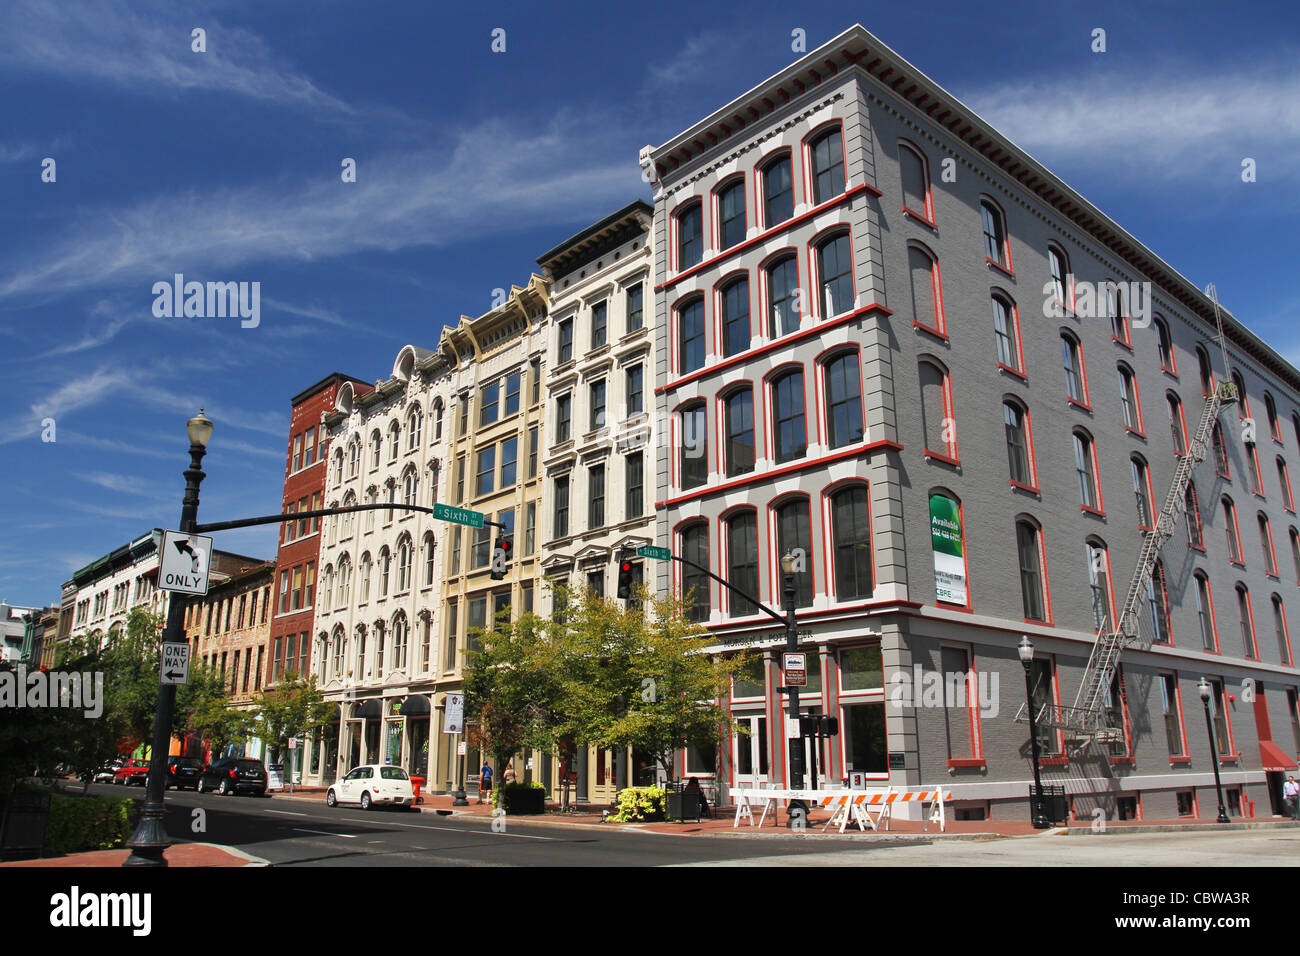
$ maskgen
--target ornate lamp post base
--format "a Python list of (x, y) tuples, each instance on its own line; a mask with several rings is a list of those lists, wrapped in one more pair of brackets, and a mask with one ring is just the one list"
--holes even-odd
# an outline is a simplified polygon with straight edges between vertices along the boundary
[(167, 837), (163, 823), (164, 809), (160, 803), (146, 802), (136, 829), (127, 845), (132, 851), (127, 860), (123, 863), (123, 867), (167, 867), (168, 863), (163, 854), (172, 843)]

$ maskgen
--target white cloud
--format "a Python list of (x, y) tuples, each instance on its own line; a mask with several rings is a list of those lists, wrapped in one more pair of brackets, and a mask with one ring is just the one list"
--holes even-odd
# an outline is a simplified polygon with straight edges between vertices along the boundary
[(1199, 64), (1195, 69), (1150, 67), (1082, 78), (1075, 73), (1055, 79), (1022, 78), (1010, 84), (982, 90), (965, 97), (970, 106), (1007, 137), (1046, 164), (1102, 170), (1129, 178), (1208, 178), (1239, 183), (1240, 161), (1248, 155), (1260, 162), (1260, 182), (1300, 179), (1300, 68), (1292, 61), (1257, 65), (1235, 73), (1217, 72), (1213, 64)]

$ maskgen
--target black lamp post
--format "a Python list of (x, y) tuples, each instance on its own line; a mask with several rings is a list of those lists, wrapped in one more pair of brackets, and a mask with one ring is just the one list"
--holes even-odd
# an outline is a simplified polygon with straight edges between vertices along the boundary
[[(796, 611), (797, 607), (797, 590), (795, 578), (797, 560), (793, 554), (788, 553), (781, 558), (783, 606), (786, 626), (786, 650), (795, 653), (798, 648), (798, 637)], [(789, 738), (790, 774), (792, 789), (802, 789), (804, 785), (804, 769), (802, 739), (798, 734)], [(800, 718), (799, 699), (799, 687), (787, 685), (788, 701), (788, 717), (797, 726)]]
[(1215, 738), (1210, 711), (1211, 685), (1203, 676), (1198, 685), (1199, 694), (1203, 703), (1210, 742), (1218, 802), (1218, 814), (1216, 822), (1221, 823), (1231, 823), (1230, 819), (1226, 813), (1221, 782), (1217, 743)]
[[(168, 756), (172, 727), (176, 685), (162, 684), (160, 679), (145, 802), (138, 825), (127, 845), (132, 851), (123, 866), (167, 866), (163, 853), (168, 844), (163, 818)], [(191, 458), (190, 467), (183, 473), (186, 480), (179, 530), (183, 533), (193, 533), (196, 523), (200, 484), (205, 476), (200, 467), (214, 424), (200, 410), (199, 414), (187, 422)], [(186, 598), (174, 591), (171, 595), (163, 639), (163, 643), (182, 643), (186, 640), (183, 632)]]
[(1031, 676), (1034, 648), (1026, 635), (1022, 635), (1022, 640), (1018, 646), (1018, 653), (1024, 669), (1034, 778), (1034, 790), (1031, 808), (1032, 825), (1037, 829), (1049, 829), (1052, 825), (1045, 817), (1043, 810), (1044, 802), (1040, 773), (1040, 750), (1037, 737), (1036, 718), (1034, 709)]

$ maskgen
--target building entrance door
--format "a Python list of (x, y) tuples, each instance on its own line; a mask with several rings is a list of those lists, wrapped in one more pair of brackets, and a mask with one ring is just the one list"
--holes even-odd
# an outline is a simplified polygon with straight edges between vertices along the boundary
[(595, 804), (612, 803), (616, 797), (615, 764), (615, 755), (613, 750), (603, 750), (592, 747), (588, 751), (588, 761), (589, 775), (587, 800)]
[(351, 720), (347, 724), (347, 746), (348, 762), (345, 770), (350, 771), (361, 764), (361, 740), (365, 721)]
[(737, 716), (738, 722), (747, 733), (737, 732), (733, 735), (732, 749), (736, 786), (748, 788), (765, 786), (769, 782), (768, 721), (765, 716)]

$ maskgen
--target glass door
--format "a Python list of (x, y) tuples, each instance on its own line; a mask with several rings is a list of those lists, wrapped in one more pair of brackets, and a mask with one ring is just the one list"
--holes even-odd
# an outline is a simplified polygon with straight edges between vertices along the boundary
[(767, 729), (768, 722), (765, 716), (739, 716), (738, 723), (749, 733), (736, 732), (733, 736), (733, 762), (737, 787), (763, 787), (769, 782), (769, 767)]

